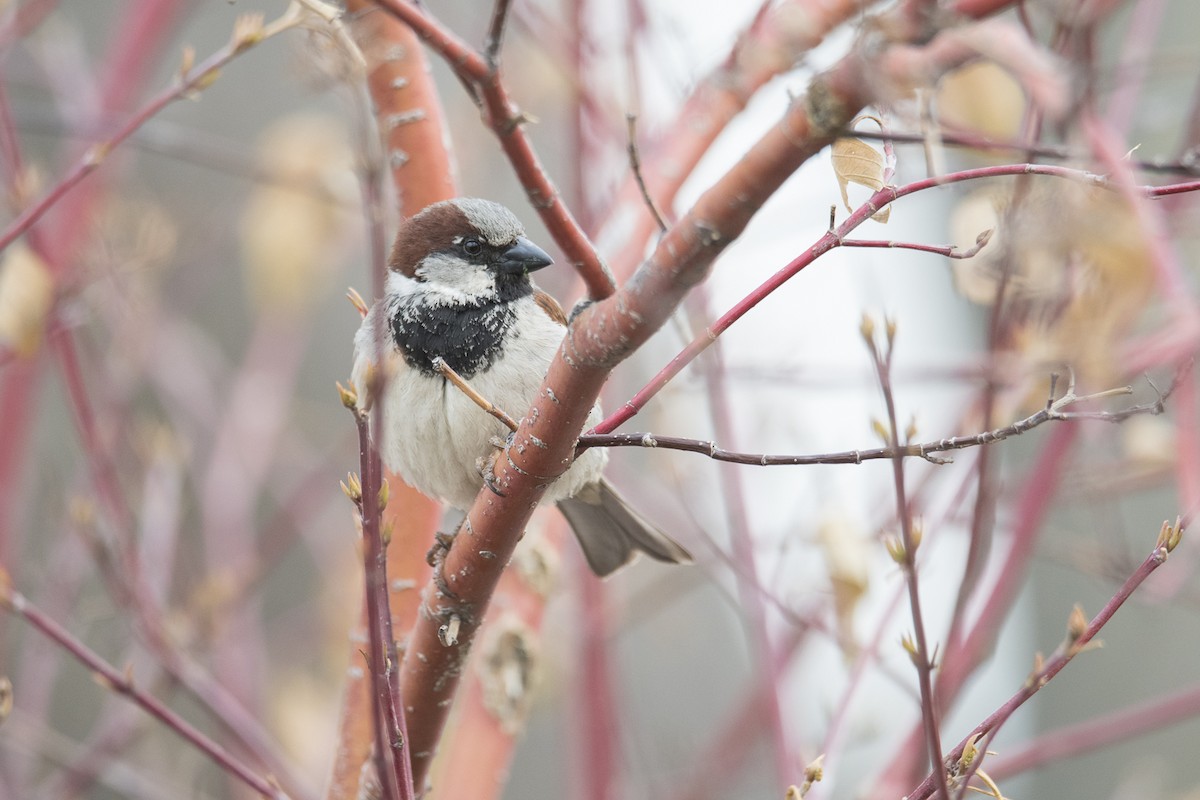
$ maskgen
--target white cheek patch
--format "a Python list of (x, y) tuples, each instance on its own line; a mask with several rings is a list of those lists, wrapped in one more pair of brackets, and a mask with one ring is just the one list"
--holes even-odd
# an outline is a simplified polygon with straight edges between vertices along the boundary
[(445, 295), (448, 302), (475, 301), (494, 297), (496, 292), (494, 276), (487, 270), (447, 254), (433, 254), (421, 260), (415, 271), (416, 275), (424, 281), (423, 290)]

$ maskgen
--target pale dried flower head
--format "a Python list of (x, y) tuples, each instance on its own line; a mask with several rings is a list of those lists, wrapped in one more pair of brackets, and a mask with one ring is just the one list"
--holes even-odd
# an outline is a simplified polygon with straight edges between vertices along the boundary
[(952, 262), (957, 286), (972, 302), (992, 304), (1005, 269), (1010, 272), (1004, 292), (1014, 321), (1007, 344), (1013, 354), (1019, 354), (1035, 373), (1042, 372), (1047, 364), (1070, 364), (1082, 380), (1093, 385), (1111, 384), (1118, 379), (1114, 356), (1142, 313), (1153, 289), (1154, 274), (1144, 234), (1127, 202), (1116, 193), (1080, 182), (1036, 177), (1018, 205), (1010, 208), (1011, 181), (964, 198), (951, 218), (955, 242), (973, 238), (986, 227), (997, 230), (988, 248), (972, 259)]
[(54, 281), (45, 262), (24, 243), (18, 242), (7, 248), (0, 264), (0, 347), (9, 349), (21, 356), (31, 356), (40, 346), (47, 316), (53, 305), (55, 292)]

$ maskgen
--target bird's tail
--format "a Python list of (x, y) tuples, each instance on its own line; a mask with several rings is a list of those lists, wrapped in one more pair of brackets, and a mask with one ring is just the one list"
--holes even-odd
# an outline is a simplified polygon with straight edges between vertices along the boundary
[(657, 560), (672, 563), (690, 563), (693, 559), (687, 551), (635, 511), (606, 480), (602, 480), (586, 486), (574, 496), (558, 502), (558, 506), (575, 532), (590, 567), (595, 574), (604, 577), (632, 560), (639, 550)]

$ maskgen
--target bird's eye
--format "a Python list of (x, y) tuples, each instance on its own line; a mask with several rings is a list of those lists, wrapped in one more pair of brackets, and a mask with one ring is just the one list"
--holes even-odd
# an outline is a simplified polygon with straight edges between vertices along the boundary
[(477, 239), (470, 238), (463, 241), (462, 246), (463, 249), (468, 255), (475, 256), (479, 255), (483, 250), (483, 246)]

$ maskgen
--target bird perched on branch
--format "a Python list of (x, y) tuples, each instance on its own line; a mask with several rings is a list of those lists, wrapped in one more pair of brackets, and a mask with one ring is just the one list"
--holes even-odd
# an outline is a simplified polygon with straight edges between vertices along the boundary
[[(469, 508), (490, 470), (485, 465), (509, 430), (465, 393), (447, 381), (442, 363), (464, 378), (481, 396), (502, 410), (519, 413), (530, 407), (564, 335), (567, 321), (558, 303), (534, 285), (529, 273), (552, 264), (551, 257), (527, 238), (517, 217), (505, 207), (487, 200), (461, 198), (432, 205), (402, 223), (391, 253), (385, 296), (376, 302), (356, 335), (353, 379), (360, 392), (360, 407), (368, 409), (375, 399), (369, 394), (377, 355), (382, 354), (385, 372), (381, 431), (376, 432), (381, 454), (388, 466), (418, 490), (464, 511)], [(631, 560), (639, 550), (662, 562), (691, 562), (689, 553), (635, 512), (601, 475), (608, 456), (602, 448), (586, 449), (546, 491), (541, 502), (556, 502), (573, 529), (593, 572), (604, 577)], [(601, 419), (598, 405), (589, 415), (589, 426)]]

